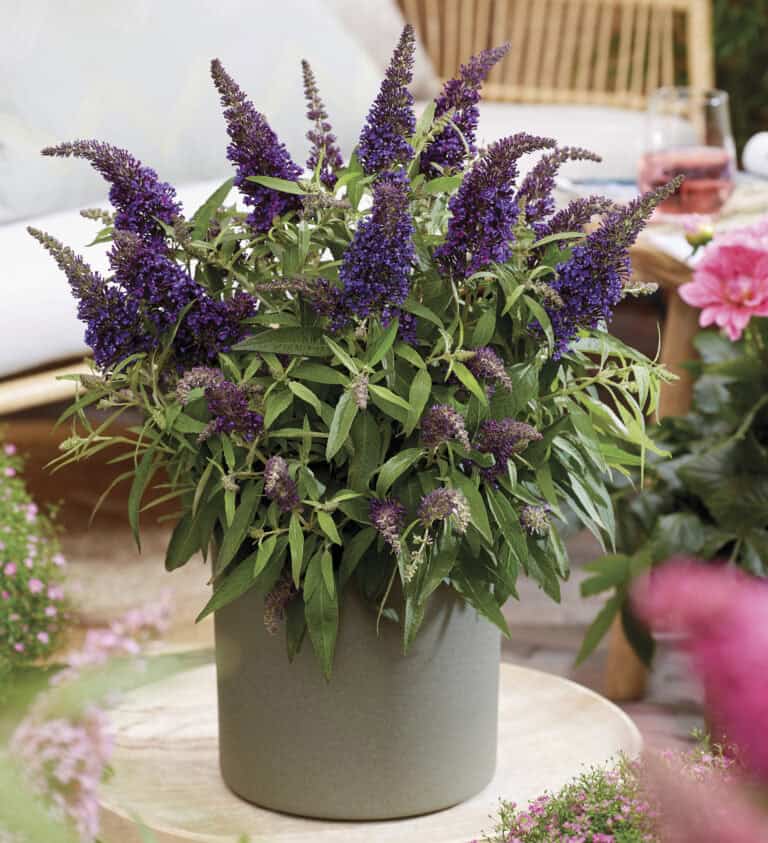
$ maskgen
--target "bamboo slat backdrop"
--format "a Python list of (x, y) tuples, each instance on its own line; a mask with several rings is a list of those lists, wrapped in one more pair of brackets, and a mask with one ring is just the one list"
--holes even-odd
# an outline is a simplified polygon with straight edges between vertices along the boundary
[(714, 86), (710, 0), (398, 0), (407, 20), (415, 26), (441, 79), (453, 77), (462, 61), (481, 50), (510, 40), (511, 48), (508, 57), (494, 68), (482, 93), (488, 100), (540, 103), (590, 104), (643, 109), (648, 95), (662, 85), (687, 84), (701, 89)]

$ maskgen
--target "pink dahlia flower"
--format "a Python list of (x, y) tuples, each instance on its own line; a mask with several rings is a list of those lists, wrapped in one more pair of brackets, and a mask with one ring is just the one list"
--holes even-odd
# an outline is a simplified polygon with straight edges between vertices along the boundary
[(768, 316), (768, 219), (764, 219), (754, 225), (716, 237), (702, 252), (702, 258), (695, 268), (692, 281), (681, 286), (678, 293), (685, 302), (701, 309), (700, 325), (704, 327), (714, 324), (723, 329), (733, 341), (738, 341), (752, 316)]
[(637, 613), (655, 630), (682, 636), (683, 646), (690, 656), (693, 668), (702, 685), (711, 720), (728, 742), (737, 746), (747, 769), (763, 781), (768, 782), (768, 607), (768, 584), (731, 567), (707, 565), (685, 560), (676, 560), (651, 573), (634, 591), (633, 600)]

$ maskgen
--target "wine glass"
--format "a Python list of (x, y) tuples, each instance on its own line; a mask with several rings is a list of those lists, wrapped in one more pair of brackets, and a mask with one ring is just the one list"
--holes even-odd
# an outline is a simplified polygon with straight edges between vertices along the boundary
[(640, 160), (638, 182), (643, 191), (661, 186), (680, 174), (686, 178), (679, 189), (658, 207), (662, 214), (716, 215), (733, 191), (736, 164), (735, 147), (731, 130), (728, 93), (719, 89), (700, 90), (679, 86), (669, 86), (658, 89), (648, 100), (645, 152)]

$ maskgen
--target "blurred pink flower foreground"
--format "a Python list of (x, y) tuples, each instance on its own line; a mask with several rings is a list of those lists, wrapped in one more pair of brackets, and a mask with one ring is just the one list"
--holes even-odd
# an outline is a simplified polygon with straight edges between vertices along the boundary
[(693, 668), (702, 684), (713, 723), (738, 749), (747, 771), (768, 783), (768, 585), (733, 568), (678, 559), (650, 574), (635, 591), (634, 601), (637, 612), (656, 632), (667, 632), (683, 636), (682, 647), (690, 654)]
[(704, 327), (714, 324), (725, 330), (732, 341), (739, 339), (752, 316), (768, 316), (768, 217), (749, 227), (732, 231), (717, 237), (703, 251), (701, 261), (697, 264), (692, 281), (680, 287), (679, 292), (682, 299), (692, 306), (701, 308), (700, 325)]

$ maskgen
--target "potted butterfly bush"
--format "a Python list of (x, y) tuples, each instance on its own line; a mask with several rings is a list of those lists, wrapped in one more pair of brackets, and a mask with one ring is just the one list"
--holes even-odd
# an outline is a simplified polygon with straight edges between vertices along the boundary
[[(303, 815), (358, 819), (406, 816), (449, 806), (477, 792), (490, 780), (495, 766), (499, 633), (509, 634), (501, 608), (526, 573), (556, 601), (569, 564), (555, 520), (568, 509), (610, 546), (614, 519), (605, 479), (610, 470), (637, 461), (628, 448), (651, 449), (643, 417), (655, 407), (662, 370), (608, 334), (604, 326), (630, 286), (628, 248), (670, 186), (618, 208), (600, 197), (581, 199), (556, 212), (552, 193), (558, 166), (593, 154), (520, 131), (478, 153), (475, 140), (480, 86), (506, 46), (473, 56), (417, 121), (410, 92), (415, 33), (405, 28), (350, 160), (342, 160), (309, 64), (303, 63), (311, 150), (306, 169), (297, 163), (217, 59), (210, 69), (222, 103), (236, 175), (190, 217), (184, 215), (172, 187), (124, 151), (96, 141), (76, 141), (44, 150), (44, 155), (84, 157), (110, 182), (113, 213), (97, 240), (111, 240), (111, 277), (96, 275), (79, 256), (47, 234), (31, 230), (67, 274), (95, 361), (69, 414), (75, 425), (61, 462), (79, 460), (112, 443), (125, 451), (130, 482), (129, 519), (138, 540), (140, 509), (175, 497), (180, 515), (168, 547), (165, 567), (176, 570), (200, 552), (212, 560), (212, 597), (200, 616), (215, 612), (221, 762), (224, 779), (236, 793), (263, 806)], [(111, 434), (107, 422), (94, 429), (85, 411), (92, 404), (112, 409), (108, 423), (130, 411), (144, 420), (129, 433)], [(518, 180), (518, 161), (532, 152), (542, 155), (525, 178)], [(226, 204), (234, 185), (245, 207)], [(597, 212), (605, 216), (589, 234), (584, 227)]]

